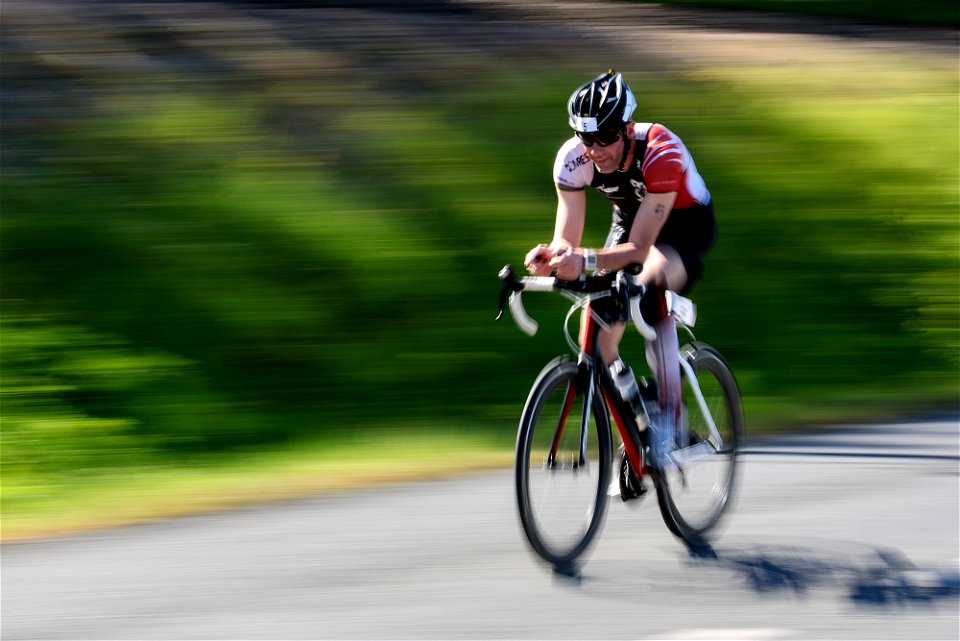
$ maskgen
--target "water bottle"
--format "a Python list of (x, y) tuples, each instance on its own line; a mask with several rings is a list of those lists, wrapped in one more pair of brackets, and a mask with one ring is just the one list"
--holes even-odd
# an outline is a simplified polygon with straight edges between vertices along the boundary
[(632, 369), (624, 363), (619, 356), (610, 366), (614, 382), (622, 399), (632, 411), (641, 429), (647, 426), (646, 415), (641, 398), (639, 387)]

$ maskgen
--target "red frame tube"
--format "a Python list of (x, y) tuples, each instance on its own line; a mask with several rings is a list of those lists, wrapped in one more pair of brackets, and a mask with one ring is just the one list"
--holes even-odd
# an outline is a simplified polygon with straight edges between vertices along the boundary
[(555, 460), (561, 437), (570, 411), (574, 402), (577, 390), (575, 382), (571, 382), (568, 386), (562, 411), (557, 424), (548, 462), (552, 464)]
[[(618, 410), (615, 401), (609, 395), (607, 391), (601, 386), (606, 404), (610, 414), (613, 418), (622, 441), (628, 458), (635, 472), (639, 475), (646, 474), (646, 467), (640, 453), (631, 437), (631, 433), (624, 419)], [(596, 358), (602, 357), (598, 350), (594, 349), (599, 331), (596, 320), (590, 312), (590, 304), (585, 306), (584, 313), (586, 317), (583, 328), (582, 345), (583, 352)]]

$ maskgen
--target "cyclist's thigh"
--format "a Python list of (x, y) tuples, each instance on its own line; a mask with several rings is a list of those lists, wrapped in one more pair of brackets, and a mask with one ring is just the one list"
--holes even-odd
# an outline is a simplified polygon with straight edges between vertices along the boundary
[(666, 244), (658, 244), (651, 247), (643, 266), (640, 276), (641, 281), (647, 283), (656, 283), (671, 290), (679, 292), (686, 286), (688, 275), (684, 262), (675, 248)]

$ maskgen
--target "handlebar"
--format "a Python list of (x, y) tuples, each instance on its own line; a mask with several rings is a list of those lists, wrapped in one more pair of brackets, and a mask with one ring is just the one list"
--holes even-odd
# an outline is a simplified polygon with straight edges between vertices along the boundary
[(496, 320), (500, 320), (508, 300), (512, 316), (521, 331), (533, 337), (538, 330), (538, 323), (526, 313), (521, 297), (522, 291), (548, 292), (565, 291), (586, 297), (596, 294), (605, 294), (624, 297), (628, 301), (629, 315), (639, 333), (647, 340), (655, 340), (656, 331), (644, 320), (640, 311), (640, 300), (645, 290), (644, 286), (637, 284), (625, 273), (621, 272), (589, 277), (582, 275), (577, 280), (563, 280), (553, 277), (540, 277), (526, 276), (518, 278), (511, 265), (506, 265), (498, 274), (503, 283), (500, 294), (500, 306)]

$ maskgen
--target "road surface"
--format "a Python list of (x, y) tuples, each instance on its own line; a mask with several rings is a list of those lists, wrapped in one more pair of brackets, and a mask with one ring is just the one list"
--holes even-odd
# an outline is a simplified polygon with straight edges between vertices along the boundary
[(957, 415), (936, 420), (890, 425), (859, 425), (749, 442), (740, 497), (714, 549), (716, 558), (692, 558), (664, 527), (652, 496), (637, 506), (613, 500), (606, 525), (577, 582), (558, 578), (529, 554), (517, 521), (510, 470), (384, 489), (353, 492), (41, 542), (7, 545), (2, 548), (2, 639), (698, 639), (960, 639), (958, 446), (960, 438)]

